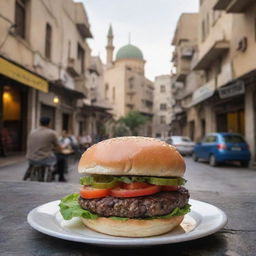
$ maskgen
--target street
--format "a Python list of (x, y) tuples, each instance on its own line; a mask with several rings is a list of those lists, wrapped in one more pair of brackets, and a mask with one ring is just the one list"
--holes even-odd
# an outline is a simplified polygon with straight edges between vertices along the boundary
[[(186, 170), (185, 177), (187, 180), (186, 186), (189, 190), (204, 191), (216, 191), (218, 192), (239, 191), (242, 193), (249, 193), (255, 190), (255, 178), (256, 172), (255, 170), (234, 165), (224, 165), (216, 167), (211, 167), (205, 162), (195, 162), (189, 157), (185, 157), (187, 169)], [(18, 164), (12, 165), (5, 167), (0, 167), (0, 181), (10, 181), (17, 182), (21, 181), (25, 171), (27, 167), (27, 162), (23, 162)], [(69, 171), (66, 175), (68, 182), (78, 184), (80, 175), (77, 172), (77, 164), (70, 161), (71, 163), (69, 166)]]

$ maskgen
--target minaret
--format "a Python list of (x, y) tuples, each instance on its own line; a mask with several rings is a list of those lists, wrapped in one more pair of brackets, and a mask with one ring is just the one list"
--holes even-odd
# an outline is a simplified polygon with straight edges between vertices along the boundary
[(113, 59), (113, 53), (114, 49), (113, 42), (113, 32), (111, 24), (110, 24), (107, 37), (108, 41), (106, 48), (107, 52), (107, 64), (108, 66), (112, 65)]

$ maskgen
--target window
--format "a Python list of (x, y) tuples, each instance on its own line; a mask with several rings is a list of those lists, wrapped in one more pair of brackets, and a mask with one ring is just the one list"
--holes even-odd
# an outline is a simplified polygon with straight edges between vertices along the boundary
[(131, 77), (128, 79), (129, 83), (129, 89), (133, 89), (134, 85), (134, 79), (135, 78)]
[(15, 24), (17, 25), (16, 30), (17, 35), (18, 35), (24, 39), (25, 39), (25, 35), (26, 31), (25, 26), (26, 28), (26, 0), (16, 0), (15, 9)]
[(222, 71), (222, 58), (220, 57), (217, 61), (217, 68), (216, 66), (217, 70), (217, 74), (220, 74)]
[(207, 83), (210, 79), (210, 69), (206, 69), (205, 72), (205, 80)]
[(209, 34), (210, 30), (210, 20), (209, 13), (207, 13), (206, 20), (206, 36)]
[(51, 59), (51, 55), (52, 39), (52, 28), (50, 24), (48, 22), (46, 25), (46, 29), (45, 44), (45, 57), (49, 59)]
[(109, 85), (107, 84), (105, 84), (105, 98), (106, 100), (108, 95)]
[(161, 85), (160, 88), (160, 92), (162, 93), (166, 92), (166, 88), (165, 85)]
[(84, 122), (83, 121), (79, 121), (79, 136), (82, 136), (83, 134), (84, 126)]
[(245, 140), (243, 139), (244, 138), (238, 135), (225, 135), (223, 136), (226, 143), (245, 143)]
[(201, 30), (202, 36), (202, 41), (204, 41), (206, 36), (205, 31), (205, 21), (202, 21), (201, 27), (202, 25), (201, 29), (202, 31)]
[(160, 116), (160, 124), (166, 124), (166, 117), (164, 116)]
[(85, 67), (84, 63), (85, 65), (85, 51), (78, 42), (77, 53), (77, 58), (80, 64), (80, 73), (83, 74), (84, 74)]
[(68, 58), (70, 58), (71, 54), (71, 41), (69, 39), (68, 44)]
[(201, 119), (201, 132), (202, 136), (205, 136), (206, 126), (206, 124), (205, 119)]
[(166, 110), (167, 108), (166, 104), (165, 103), (161, 103), (160, 106), (160, 110)]
[(213, 135), (209, 135), (205, 137), (202, 141), (204, 143), (210, 143), (217, 142), (217, 137)]
[(115, 102), (115, 87), (113, 87), (112, 90), (112, 101)]

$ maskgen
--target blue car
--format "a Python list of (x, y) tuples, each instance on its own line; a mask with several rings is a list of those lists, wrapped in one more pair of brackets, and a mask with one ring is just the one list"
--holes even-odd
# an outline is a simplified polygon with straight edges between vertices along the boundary
[(193, 156), (194, 161), (198, 161), (198, 159), (203, 159), (208, 160), (211, 166), (215, 166), (222, 162), (229, 161), (240, 161), (241, 165), (248, 168), (250, 162), (251, 156), (248, 145), (242, 136), (238, 134), (234, 133), (227, 133), (221, 132), (223, 133), (212, 133), (208, 134), (204, 137), (202, 141), (196, 144), (194, 149)]

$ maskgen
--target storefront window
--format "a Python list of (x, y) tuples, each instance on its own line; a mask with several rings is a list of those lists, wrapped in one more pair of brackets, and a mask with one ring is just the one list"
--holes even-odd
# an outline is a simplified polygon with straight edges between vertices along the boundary
[(1, 128), (1, 134), (3, 146), (8, 153), (21, 150), (22, 144), (22, 117), (21, 119), (22, 97), (21, 92), (16, 87), (5, 85), (2, 92), (2, 102), (3, 106), (2, 119), (3, 125)]

